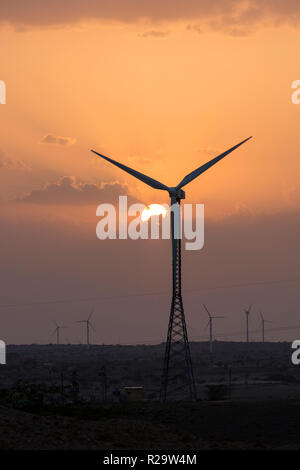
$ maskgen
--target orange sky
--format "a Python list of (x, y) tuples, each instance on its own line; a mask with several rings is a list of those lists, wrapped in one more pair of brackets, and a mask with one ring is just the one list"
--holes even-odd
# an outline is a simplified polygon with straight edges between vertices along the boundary
[[(56, 17), (48, 22), (42, 10), (33, 16), (22, 10), (19, 16), (6, 6), (3, 11), (3, 22), (0, 32), (1, 56), (0, 79), (7, 83), (7, 104), (0, 106), (0, 207), (2, 220), (14, 219), (55, 220), (76, 223), (78, 230), (88, 233), (96, 224), (94, 213), (98, 202), (111, 202), (107, 200), (96, 201), (86, 209), (62, 200), (62, 206), (52, 203), (35, 205), (11, 201), (51, 184), (60, 185), (63, 176), (73, 176), (74, 185), (113, 183), (118, 182), (136, 198), (146, 203), (167, 201), (166, 195), (148, 188), (105, 162), (98, 161), (88, 152), (92, 147), (169, 185), (176, 185), (186, 173), (250, 135), (255, 137), (187, 187), (187, 202), (205, 203), (206, 218), (218, 220), (231, 215), (287, 213), (300, 210), (300, 195), (298, 187), (300, 165), (298, 156), (300, 107), (291, 103), (291, 83), (299, 77), (299, 57), (300, 35), (296, 20), (288, 22), (289, 12), (278, 3), (272, 17), (267, 7), (261, 20), (252, 19), (250, 9), (245, 24), (229, 24), (220, 15), (214, 27), (212, 12), (192, 12), (186, 17), (162, 11), (160, 21), (156, 9), (151, 19), (134, 18), (135, 2), (130, 1), (131, 20), (111, 13), (85, 15), (74, 7), (75, 17), (66, 18), (55, 1)], [(278, 265), (277, 278), (283, 275)], [(191, 1), (186, 5), (195, 6), (195, 2)], [(260, 277), (260, 270), (253, 276)]]
[[(165, 24), (163, 29), (171, 32), (165, 37), (141, 37), (145, 28), (140, 25), (86, 25), (55, 29), (41, 29), (18, 32), (6, 27), (1, 32), (2, 53), (1, 78), (7, 83), (7, 105), (1, 107), (0, 122), (2, 130), (1, 151), (9, 158), (21, 160), (32, 169), (26, 172), (2, 170), (1, 199), (27, 192), (66, 175), (74, 175), (83, 181), (94, 182), (114, 180), (125, 181), (147, 202), (161, 197), (104, 163), (93, 166), (88, 149), (95, 148), (136, 167), (169, 184), (176, 184), (182, 176), (221, 151), (250, 135), (255, 139), (191, 185), (187, 193), (192, 200), (210, 203), (210, 212), (230, 211), (236, 203), (255, 211), (276, 209), (291, 202), (299, 204), (299, 194), (294, 194), (298, 179), (298, 127), (300, 108), (291, 103), (291, 83), (297, 76), (299, 34), (296, 30), (285, 28), (260, 29), (249, 36), (234, 37), (211, 31), (203, 34), (188, 30), (185, 23)], [(74, 139), (75, 143), (69, 146), (39, 143), (48, 134)]]

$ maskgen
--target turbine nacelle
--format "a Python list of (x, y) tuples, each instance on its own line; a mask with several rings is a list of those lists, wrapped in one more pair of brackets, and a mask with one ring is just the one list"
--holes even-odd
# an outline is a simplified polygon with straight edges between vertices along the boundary
[(185, 193), (182, 189), (178, 189), (175, 187), (171, 187), (167, 189), (171, 198), (175, 198), (177, 202), (178, 201), (182, 199), (185, 199)]

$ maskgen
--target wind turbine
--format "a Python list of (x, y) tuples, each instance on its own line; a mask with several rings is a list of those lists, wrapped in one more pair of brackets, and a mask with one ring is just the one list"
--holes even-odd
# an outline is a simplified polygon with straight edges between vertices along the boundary
[(170, 187), (148, 176), (93, 150), (92, 152), (155, 189), (163, 190), (168, 192), (171, 200), (171, 206), (176, 209), (171, 211), (172, 262), (173, 281), (171, 306), (164, 361), (160, 397), (161, 401), (165, 402), (167, 396), (169, 380), (169, 371), (174, 364), (174, 370), (178, 371), (179, 367), (178, 356), (181, 360), (182, 364), (182, 372), (186, 378), (186, 385), (188, 385), (191, 398), (196, 400), (196, 389), (187, 332), (181, 290), (181, 241), (174, 229), (180, 227), (180, 201), (185, 198), (185, 192), (181, 189), (207, 170), (251, 138), (251, 136), (206, 163), (184, 177), (180, 183), (174, 187)]
[(265, 325), (266, 321), (268, 323), (272, 323), (271, 321), (267, 320), (265, 320), (263, 315), (261, 311), (260, 314), (262, 325), (262, 343), (266, 342), (265, 341)]
[(249, 340), (249, 317), (252, 306), (252, 304), (250, 304), (248, 308), (244, 310), (246, 317), (246, 341), (248, 344)]
[(211, 314), (207, 308), (205, 304), (203, 304), (203, 306), (205, 309), (208, 315), (209, 319), (207, 326), (209, 325), (210, 335), (210, 353), (213, 353), (213, 321), (214, 319), (218, 319), (225, 318), (224, 316), (212, 316)]
[(56, 333), (57, 346), (58, 345), (60, 344), (60, 329), (65, 328), (66, 328), (65, 326), (61, 326), (59, 325), (55, 322), (56, 327), (52, 334), (53, 336)]
[(86, 343), (89, 349), (90, 343), (90, 328), (91, 326), (93, 330), (94, 328), (90, 320), (93, 313), (93, 310), (92, 310), (87, 320), (82, 320), (74, 322), (77, 323), (85, 323), (86, 325), (86, 335), (87, 341)]

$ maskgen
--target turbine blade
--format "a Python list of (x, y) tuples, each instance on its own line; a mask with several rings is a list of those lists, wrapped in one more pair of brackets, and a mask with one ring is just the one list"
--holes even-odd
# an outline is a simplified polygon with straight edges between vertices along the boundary
[(166, 190), (170, 189), (167, 186), (160, 182), (139, 172), (116, 161), (97, 152), (93, 150), (91, 150), (92, 152), (113, 164), (141, 181), (155, 189)]
[(182, 181), (177, 185), (176, 189), (180, 189), (184, 186), (192, 181), (200, 175), (218, 162), (230, 153), (247, 141), (253, 137), (251, 136), (246, 139), (231, 148), (203, 165), (198, 168), (184, 177)]
[(89, 315), (88, 319), (89, 321), (92, 316), (94, 311), (94, 307), (91, 311), (90, 315)]
[(260, 316), (263, 321), (264, 321), (264, 318), (262, 312), (260, 312)]
[(203, 306), (205, 309), (209, 317), (210, 319), (211, 317), (211, 315), (205, 304), (203, 304)]

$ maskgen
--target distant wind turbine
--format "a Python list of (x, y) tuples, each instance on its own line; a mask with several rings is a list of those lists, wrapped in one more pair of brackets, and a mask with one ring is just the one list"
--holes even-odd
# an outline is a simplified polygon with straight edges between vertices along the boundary
[(207, 326), (209, 325), (210, 333), (210, 353), (213, 353), (213, 321), (214, 319), (218, 319), (225, 318), (224, 316), (212, 316), (208, 309), (207, 308), (205, 304), (203, 304), (203, 306), (205, 309), (208, 315), (209, 319)]
[[(143, 182), (152, 188), (167, 191), (170, 197), (172, 209), (171, 214), (172, 256), (173, 287), (172, 298), (164, 361), (162, 378), (160, 396), (160, 401), (165, 402), (167, 396), (169, 381), (169, 371), (172, 370), (183, 377), (182, 381), (189, 387), (190, 397), (195, 400), (197, 397), (190, 350), (183, 306), (181, 287), (181, 240), (175, 232), (175, 228), (180, 227), (180, 204), (182, 199), (185, 199), (185, 192), (181, 189), (185, 186), (251, 138), (249, 137), (196, 169), (184, 177), (176, 187), (170, 187), (150, 177), (104, 155), (92, 150), (92, 152)], [(176, 164), (175, 157), (172, 164)]]
[(92, 310), (87, 320), (82, 320), (74, 322), (77, 323), (85, 323), (86, 325), (86, 343), (89, 349), (90, 343), (90, 326), (94, 331), (94, 328), (90, 320), (92, 315), (93, 315), (93, 310)]
[(59, 325), (55, 322), (56, 327), (52, 334), (52, 335), (56, 334), (56, 337), (57, 345), (61, 344), (60, 343), (60, 329), (65, 328), (67, 327)]
[(248, 308), (244, 310), (246, 317), (246, 341), (248, 344), (249, 340), (249, 317), (252, 306), (252, 304), (250, 304)]
[(262, 325), (262, 341), (264, 344), (265, 340), (265, 325), (266, 321), (268, 323), (273, 323), (269, 320), (265, 320), (264, 316), (263, 315), (261, 311), (260, 314)]

